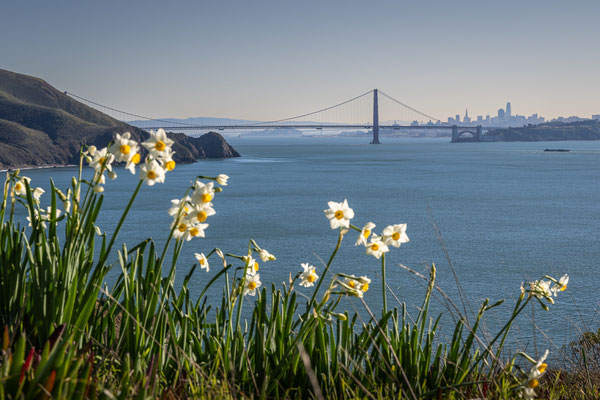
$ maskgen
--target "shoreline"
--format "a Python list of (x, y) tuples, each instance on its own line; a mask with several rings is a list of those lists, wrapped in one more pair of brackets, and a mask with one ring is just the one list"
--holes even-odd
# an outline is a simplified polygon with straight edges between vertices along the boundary
[(46, 165), (38, 166), (26, 165), (18, 166), (7, 168), (3, 168), (5, 167), (0, 168), (0, 172), (9, 172), (17, 170), (24, 170), (43, 169), (58, 168), (73, 167), (77, 167), (77, 165), (73, 164), (50, 164)]

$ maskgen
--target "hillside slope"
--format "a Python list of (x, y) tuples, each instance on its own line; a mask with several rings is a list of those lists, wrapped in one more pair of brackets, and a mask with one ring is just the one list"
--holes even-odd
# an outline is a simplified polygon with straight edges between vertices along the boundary
[[(116, 133), (131, 132), (133, 140), (144, 141), (148, 136), (147, 132), (119, 121), (79, 102), (59, 91), (41, 79), (0, 69), (0, 168), (10, 168), (30, 166), (77, 164), (81, 146), (85, 144), (100, 147), (106, 146)], [(176, 143), (173, 147), (176, 153), (174, 159), (178, 162), (191, 162), (204, 158), (240, 157), (219, 133), (211, 132), (200, 137), (190, 137), (180, 133), (169, 133)]]

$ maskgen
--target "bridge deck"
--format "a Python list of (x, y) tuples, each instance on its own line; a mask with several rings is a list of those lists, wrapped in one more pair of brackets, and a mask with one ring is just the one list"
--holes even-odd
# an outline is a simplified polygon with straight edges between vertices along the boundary
[[(267, 125), (252, 124), (250, 125), (206, 125), (174, 126), (164, 126), (140, 127), (140, 129), (151, 130), (161, 129), (170, 130), (229, 130), (252, 129), (336, 129), (372, 129), (373, 125), (366, 124), (364, 125), (316, 125), (312, 124), (300, 125)], [(425, 126), (403, 125), (379, 125), (379, 129), (386, 129), (397, 130), (406, 129), (423, 130), (452, 129), (453, 125)], [(476, 126), (457, 126), (458, 130), (476, 129)], [(495, 127), (482, 127), (482, 129), (498, 129)]]

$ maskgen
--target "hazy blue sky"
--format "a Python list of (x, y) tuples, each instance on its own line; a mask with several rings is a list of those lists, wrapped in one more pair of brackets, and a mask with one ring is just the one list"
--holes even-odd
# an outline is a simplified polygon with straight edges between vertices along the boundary
[(276, 119), (330, 105), (376, 87), (423, 111), (443, 119), (468, 108), (471, 115), (494, 113), (510, 99), (514, 113), (527, 114), (538, 112), (547, 117), (600, 114), (600, 1), (325, 1), (139, 1), (29, 1), (5, 0), (0, 8), (0, 68), (42, 77), (54, 86), (118, 108), (155, 117), (209, 116), (260, 119)]

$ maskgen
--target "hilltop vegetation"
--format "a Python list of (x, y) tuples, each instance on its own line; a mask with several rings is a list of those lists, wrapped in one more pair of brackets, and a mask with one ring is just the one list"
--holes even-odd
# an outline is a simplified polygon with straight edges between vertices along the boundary
[(505, 128), (492, 131), (488, 134), (495, 137), (496, 141), (554, 141), (577, 140), (600, 140), (600, 121), (594, 120), (587, 120), (585, 121), (567, 123), (559, 122), (554, 122), (542, 124), (525, 126), (517, 128)]
[[(59, 91), (41, 79), (0, 69), (0, 167), (7, 168), (26, 166), (36, 166), (78, 164), (80, 147), (84, 144), (100, 147), (106, 146), (116, 133), (131, 132), (133, 140), (142, 141), (148, 138), (148, 133), (138, 128), (126, 124), (81, 103)], [(236, 157), (240, 155), (217, 133), (212, 132), (197, 138), (178, 133), (168, 134), (174, 140), (175, 162), (191, 162), (204, 158)]]

